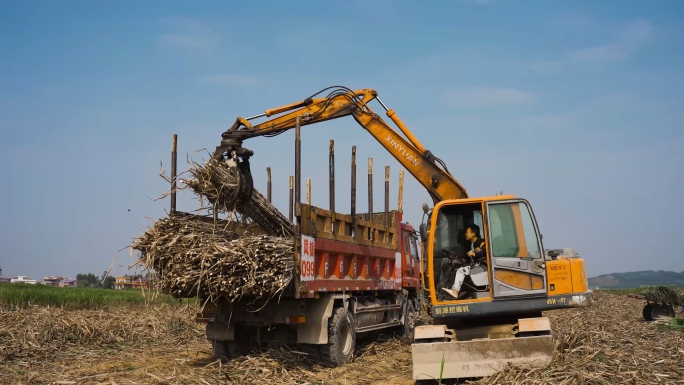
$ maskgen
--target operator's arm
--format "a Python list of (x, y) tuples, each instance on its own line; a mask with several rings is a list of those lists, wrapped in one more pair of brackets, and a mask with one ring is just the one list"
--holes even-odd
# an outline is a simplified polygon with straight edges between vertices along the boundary
[(486, 257), (486, 242), (482, 239), (481, 238), (477, 240), (474, 249), (476, 250), (472, 251), (472, 250), (468, 252), (468, 255), (472, 257), (476, 260), (482, 259)]
[(478, 247), (476, 244), (475, 251), (475, 260), (485, 259), (486, 255), (486, 242), (482, 239), (477, 240), (480, 244)]

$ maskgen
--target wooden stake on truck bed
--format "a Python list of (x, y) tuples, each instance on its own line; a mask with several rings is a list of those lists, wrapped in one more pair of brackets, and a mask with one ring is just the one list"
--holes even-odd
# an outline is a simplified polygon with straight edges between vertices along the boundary
[[(295, 216), (299, 217), (301, 214), (300, 204), (301, 202), (301, 150), (300, 127), (300, 116), (296, 116), (295, 139), (295, 171), (294, 202)], [(300, 220), (298, 220), (296, 225), (300, 225)]]
[(272, 202), (272, 185), (271, 172), (271, 168), (269, 167), (266, 168), (267, 174), (267, 198), (268, 202)]
[(353, 238), (356, 237), (356, 146), (352, 146), (351, 183), (351, 217), (352, 221), (351, 228), (351, 234), (350, 234)]
[(177, 171), (177, 134), (173, 134), (172, 145), (171, 173), (171, 203), (170, 212), (174, 215), (176, 212), (176, 191), (177, 185), (176, 187)]
[[(385, 169), (385, 219), (384, 223), (386, 227), (390, 227), (389, 206), (389, 188), (390, 170), (390, 166), (386, 166)], [(385, 235), (385, 242), (389, 243), (389, 234), (386, 230)]]
[(372, 225), (373, 221), (373, 159), (368, 157), (368, 217), (368, 221), (371, 222), (371, 226), (368, 229), (368, 240), (374, 240), (374, 229)]
[(294, 199), (293, 195), (294, 183), (294, 177), (290, 175), (289, 180), (289, 220), (293, 222), (293, 203)]
[(404, 171), (400, 169), (399, 178), (399, 185), (398, 206), (398, 211), (402, 213), (403, 213), (403, 189), (404, 175)]
[(335, 214), (335, 187), (334, 152), (334, 140), (330, 140), (329, 153), (329, 207), (331, 214), (331, 231), (334, 235), (336, 230), (335, 221), (336, 223)]

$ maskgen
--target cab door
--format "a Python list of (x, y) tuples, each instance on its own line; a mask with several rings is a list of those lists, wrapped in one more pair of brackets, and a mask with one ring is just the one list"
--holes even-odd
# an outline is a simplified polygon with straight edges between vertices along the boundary
[(536, 222), (531, 207), (527, 201), (523, 199), (492, 201), (486, 203), (488, 244), (490, 252), (490, 282), (492, 282), (492, 293), (494, 299), (503, 299), (524, 296), (546, 296), (547, 279), (543, 255), (543, 247)]

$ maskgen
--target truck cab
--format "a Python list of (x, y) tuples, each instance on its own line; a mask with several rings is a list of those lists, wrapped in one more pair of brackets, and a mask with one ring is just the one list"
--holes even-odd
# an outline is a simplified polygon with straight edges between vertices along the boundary
[(402, 256), (402, 287), (414, 291), (420, 289), (420, 271), (421, 261), (419, 253), (419, 241), (417, 231), (408, 223), (401, 223), (401, 229), (400, 248)]

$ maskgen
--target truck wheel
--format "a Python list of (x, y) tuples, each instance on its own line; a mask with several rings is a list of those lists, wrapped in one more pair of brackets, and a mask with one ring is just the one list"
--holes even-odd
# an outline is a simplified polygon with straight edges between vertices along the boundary
[(647, 303), (644, 307), (642, 311), (643, 318), (647, 321), (652, 321), (653, 319), (651, 316), (651, 310), (653, 309), (654, 305), (655, 304)]
[(321, 345), (321, 354), (323, 362), (331, 366), (339, 366), (348, 362), (352, 357), (355, 348), (356, 336), (354, 324), (352, 315), (343, 308), (339, 307), (334, 309), (329, 321), (328, 338), (328, 345)]
[(414, 305), (412, 301), (407, 301), (406, 309), (405, 314), (405, 322), (403, 326), (403, 335), (412, 341), (413, 340), (416, 323), (417, 315)]
[(672, 306), (668, 305), (655, 304), (651, 310), (650, 313), (651, 320), (655, 320), (660, 317), (667, 317), (674, 318), (675, 316), (674, 308)]
[(252, 336), (256, 333), (252, 328), (248, 327), (241, 323), (237, 323), (235, 326), (235, 340), (233, 341), (227, 342), (229, 352), (232, 358), (236, 358), (241, 357), (249, 353)]
[(242, 346), (234, 341), (222, 341), (212, 340), (212, 347), (213, 353), (215, 358), (219, 359), (225, 363), (231, 359), (240, 357), (246, 355), (248, 352), (248, 347)]
[(227, 362), (231, 357), (229, 349), (229, 342), (225, 341), (211, 340), (213, 353), (215, 358), (219, 359), (223, 362)]

